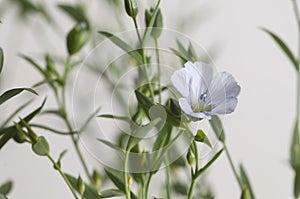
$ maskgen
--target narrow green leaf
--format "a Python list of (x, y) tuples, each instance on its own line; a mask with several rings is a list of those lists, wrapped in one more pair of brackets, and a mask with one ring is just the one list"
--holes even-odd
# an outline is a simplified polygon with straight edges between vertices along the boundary
[(0, 128), (0, 133), (2, 129), (5, 128), (5, 127), (13, 118), (14, 117), (21, 111), (29, 104), (32, 102), (30, 101), (29, 101), (25, 103), (19, 107), (12, 113), (6, 118), (6, 120), (1, 123)]
[(4, 55), (3, 50), (0, 46), (0, 75), (1, 73), (3, 68), (4, 62)]
[(5, 195), (1, 194), (0, 195), (0, 199), (7, 199), (7, 197)]
[(0, 97), (0, 105), (2, 104), (11, 98), (15, 96), (24, 91), (27, 91), (36, 95), (38, 95), (33, 89), (27, 88), (16, 88), (9, 90), (3, 93)]
[(89, 27), (89, 23), (85, 14), (83, 11), (83, 9), (77, 6), (78, 7), (67, 5), (69, 4), (59, 4), (58, 7), (72, 18), (77, 22), (79, 23), (81, 22), (85, 22)]
[(103, 114), (96, 116), (98, 117), (112, 119), (122, 120), (126, 121), (130, 121), (130, 118), (129, 118), (125, 116), (118, 116), (110, 114)]
[(127, 149), (129, 151), (143, 139), (151, 130), (155, 129), (155, 127), (161, 120), (161, 118), (157, 118), (153, 120), (149, 122), (150, 123), (146, 125), (141, 127), (137, 127), (134, 131), (130, 137), (128, 142)]
[(0, 186), (0, 194), (6, 195), (11, 191), (13, 183), (11, 182), (13, 181), (8, 181), (4, 183)]
[(181, 59), (181, 63), (183, 64), (187, 62), (188, 60), (189, 62), (189, 58), (184, 54), (173, 48), (170, 48), (171, 51), (177, 56)]
[(105, 173), (106, 173), (108, 178), (112, 181), (117, 188), (125, 193), (124, 187), (123, 174), (122, 172), (114, 170), (109, 168), (105, 168)]
[(109, 39), (116, 45), (126, 52), (127, 53), (133, 58), (140, 64), (142, 64), (143, 63), (143, 59), (140, 53), (132, 48), (131, 45), (128, 44), (116, 36), (108, 32), (102, 31), (98, 31), (98, 33), (104, 36)]
[(99, 197), (102, 198), (108, 198), (115, 197), (124, 196), (125, 194), (124, 192), (117, 189), (109, 189), (107, 190), (102, 191), (99, 193)]
[(46, 70), (45, 70), (31, 58), (25, 55), (21, 55), (21, 59), (22, 58), (30, 64), (39, 72), (47, 79), (48, 79), (49, 75)]
[(272, 32), (264, 28), (261, 28), (261, 30), (262, 30), (271, 36), (273, 39), (281, 49), (286, 55), (289, 59), (295, 68), (297, 71), (298, 69), (298, 62), (296, 58), (295, 57), (292, 52), (282, 39)]
[(216, 153), (212, 159), (204, 166), (199, 170), (197, 171), (196, 176), (199, 176), (201, 174), (213, 164), (219, 157), (222, 153), (223, 151), (223, 149), (220, 150), (220, 151)]
[(118, 146), (115, 144), (103, 139), (96, 139), (99, 141), (111, 148), (117, 151), (117, 153), (118, 151), (120, 155), (124, 153), (122, 149)]
[(210, 121), (210, 124), (215, 133), (215, 134), (220, 141), (224, 142), (225, 140), (225, 133), (222, 122), (221, 121), (219, 117), (215, 115), (213, 115)]
[(242, 164), (240, 164), (240, 174), (241, 180), (245, 189), (246, 187), (249, 191), (251, 198), (253, 199), (255, 198), (254, 193), (252, 188), (248, 177), (247, 178), (247, 174)]

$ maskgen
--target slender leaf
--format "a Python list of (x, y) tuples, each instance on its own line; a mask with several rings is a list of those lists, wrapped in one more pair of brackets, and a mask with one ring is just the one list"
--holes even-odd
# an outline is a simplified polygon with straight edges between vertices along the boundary
[(298, 62), (296, 58), (295, 57), (292, 52), (282, 39), (272, 32), (264, 28), (261, 28), (263, 31), (270, 35), (277, 44), (289, 59), (295, 68), (297, 71), (298, 69)]
[(252, 199), (254, 199), (255, 198), (254, 193), (252, 188), (248, 177), (247, 178), (247, 174), (242, 164), (240, 166), (240, 174), (241, 180), (245, 189), (246, 188), (248, 189)]
[(213, 164), (219, 157), (222, 153), (223, 151), (223, 149), (220, 150), (220, 151), (216, 153), (212, 159), (204, 166), (199, 170), (197, 171), (196, 176), (199, 176), (201, 174)]
[(24, 91), (27, 91), (36, 95), (38, 95), (33, 89), (27, 88), (16, 88), (9, 90), (3, 93), (0, 97), (0, 105), (2, 104), (11, 98), (15, 96)]
[(110, 114), (103, 114), (96, 116), (102, 118), (114, 119), (127, 121), (131, 121), (129, 120), (131, 119), (125, 116), (118, 116)]
[(5, 129), (5, 127), (13, 118), (14, 117), (21, 111), (29, 104), (32, 102), (30, 101), (29, 101), (25, 103), (16, 109), (12, 114), (7, 117), (5, 121), (4, 120), (0, 126), (0, 132), (4, 127)]
[(11, 191), (13, 183), (11, 182), (13, 181), (8, 181), (4, 183), (0, 186), (0, 194), (6, 195)]
[(4, 55), (3, 50), (0, 46), (0, 75), (1, 73), (3, 68), (4, 60)]
[(31, 58), (25, 55), (22, 55), (20, 56), (30, 64), (39, 72), (47, 79), (49, 78), (49, 75), (46, 70), (45, 70)]
[(59, 4), (58, 7), (71, 17), (77, 22), (79, 23), (81, 22), (85, 22), (86, 24), (90, 24), (89, 23), (86, 16), (85, 15), (83, 11), (80, 7), (76, 7), (65, 4)]
[(99, 198), (108, 198), (115, 197), (124, 196), (125, 194), (124, 192), (117, 189), (110, 189), (102, 191), (99, 193)]
[(225, 132), (223, 126), (223, 125), (219, 117), (215, 115), (213, 115), (210, 121), (210, 124), (219, 140), (223, 142), (225, 141)]
[(108, 32), (102, 31), (97, 32), (109, 39), (115, 44), (125, 51), (127, 53), (133, 58), (140, 64), (144, 63), (143, 62), (143, 59), (140, 53), (131, 47), (132, 46), (128, 44), (116, 36)]
[(293, 133), (291, 146), (290, 151), (290, 163), (293, 169), (296, 170), (300, 170), (300, 143), (299, 132), (298, 123), (296, 120)]
[(151, 130), (155, 129), (155, 127), (161, 120), (161, 118), (157, 118), (155, 119), (145, 126), (139, 127), (136, 129), (130, 137), (128, 142), (127, 149), (128, 150), (130, 151), (133, 147), (139, 143)]

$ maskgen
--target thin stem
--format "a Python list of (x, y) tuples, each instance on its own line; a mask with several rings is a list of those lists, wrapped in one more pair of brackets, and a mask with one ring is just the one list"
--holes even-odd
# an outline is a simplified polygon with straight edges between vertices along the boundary
[(188, 194), (188, 199), (192, 199), (193, 195), (193, 193), (196, 181), (196, 178), (192, 177), (192, 179)]
[(125, 153), (124, 166), (124, 186), (126, 197), (126, 199), (131, 199), (130, 188), (128, 182), (128, 174), (127, 176), (128, 168), (128, 160), (130, 151), (128, 150), (127, 149)]
[[(78, 198), (74, 189), (70, 182), (66, 176), (62, 171), (60, 167), (55, 167), (55, 168), (59, 173), (62, 177), (68, 186), (72, 193), (75, 199), (79, 199)], [(50, 154), (47, 154), (48, 159), (52, 162), (53, 165), (56, 165), (57, 164)]]
[(142, 42), (141, 36), (139, 32), (138, 24), (136, 18), (132, 18), (134, 23), (135, 28), (140, 44), (141, 46)]
[(193, 144), (195, 152), (195, 160), (196, 158), (195, 162), (196, 160), (195, 172), (193, 173), (197, 173), (197, 172), (199, 168), (199, 155), (198, 148), (197, 144), (195, 140), (193, 140)]
[(159, 103), (163, 102), (162, 101), (162, 97), (161, 94), (162, 90), (161, 83), (161, 73), (160, 60), (159, 49), (158, 40), (157, 38), (153, 39), (155, 40), (155, 48), (156, 52), (157, 66), (157, 73), (158, 85), (159, 99)]
[(146, 80), (148, 84), (150, 92), (150, 95), (153, 101), (155, 100), (154, 93), (152, 86), (152, 83), (150, 81), (148, 68), (148, 64), (146, 56), (145, 51), (146, 50), (142, 49), (143, 50), (142, 54), (143, 53), (144, 70), (146, 78)]
[[(170, 187), (171, 183), (171, 180), (170, 175), (171, 177), (170, 172), (170, 166), (168, 166), (170, 165), (166, 166), (166, 183), (165, 181), (166, 185), (166, 191), (167, 199), (171, 199), (171, 185)], [(166, 164), (168, 163), (169, 159), (168, 153), (166, 156)]]
[(237, 172), (233, 163), (233, 161), (227, 147), (225, 142), (223, 142), (224, 149), (227, 156), (227, 160), (228, 159), (232, 170), (238, 183), (241, 190), (243, 190), (243, 186), (240, 178)]
[[(68, 128), (69, 132), (74, 132), (69, 120), (68, 119), (66, 108), (66, 88), (65, 84), (70, 68), (70, 64), (71, 58), (72, 57), (68, 56), (66, 62), (65, 70), (63, 76), (64, 83), (62, 87), (61, 94), (61, 98), (62, 98), (61, 102), (56, 102), (61, 104), (61, 108), (64, 114), (63, 115), (63, 119), (66, 124), (67, 128)], [(72, 133), (71, 136), (72, 141), (78, 156), (83, 167), (88, 178), (89, 178), (90, 182), (93, 182), (93, 179), (89, 172), (87, 165), (80, 150), (78, 142), (78, 138), (75, 137), (75, 134)]]
[(149, 176), (146, 182), (146, 184), (144, 194), (145, 199), (149, 198), (148, 197), (149, 188), (150, 184), (153, 174), (151, 173), (149, 173)]

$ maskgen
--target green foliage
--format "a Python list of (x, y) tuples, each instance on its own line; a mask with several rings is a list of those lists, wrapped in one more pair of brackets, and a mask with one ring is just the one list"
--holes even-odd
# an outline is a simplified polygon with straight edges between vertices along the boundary
[(219, 117), (215, 115), (213, 115), (210, 121), (210, 124), (216, 135), (220, 141), (224, 142), (225, 140), (225, 134), (223, 125)]
[(79, 24), (82, 22), (83, 22), (87, 25), (87, 29), (91, 28), (90, 27), (90, 25), (85, 12), (84, 13), (84, 9), (81, 5), (71, 6), (73, 5), (63, 4), (59, 4), (58, 7), (68, 15), (76, 22)]
[[(163, 19), (162, 14), (160, 8), (158, 11), (152, 27), (153, 29), (151, 33), (151, 35), (154, 39), (158, 39), (160, 36), (162, 32), (163, 24)], [(145, 18), (146, 26), (149, 27), (150, 22), (154, 12), (154, 10), (152, 7), (150, 10), (146, 10), (145, 13)]]
[(212, 146), (208, 138), (204, 132), (204, 131), (200, 129), (198, 130), (197, 131), (197, 132), (194, 138), (195, 140), (195, 141), (204, 143), (210, 147), (211, 149), (212, 147)]
[(296, 70), (298, 70), (298, 62), (291, 50), (289, 48), (281, 38), (272, 32), (264, 28), (261, 28), (261, 29), (272, 37), (272, 38), (285, 54), (291, 62)]
[(29, 88), (13, 88), (15, 89), (11, 89), (3, 93), (0, 97), (0, 105), (1, 105), (8, 100), (19, 94), (24, 91), (27, 91), (36, 95), (38, 95), (33, 89)]
[(0, 75), (1, 73), (3, 68), (4, 62), (4, 55), (3, 50), (0, 46)]
[(255, 199), (254, 193), (250, 183), (249, 179), (245, 170), (242, 164), (240, 166), (240, 175), (241, 181), (243, 185), (244, 190), (243, 193), (245, 198), (254, 199)]
[(13, 184), (12, 181), (8, 181), (6, 182), (1, 185), (0, 186), (0, 194), (7, 195), (12, 189)]
[(48, 143), (45, 137), (43, 136), (41, 136), (37, 138), (36, 142), (32, 144), (32, 149), (37, 155), (42, 156), (47, 156), (49, 153), (50, 152), (50, 148)]

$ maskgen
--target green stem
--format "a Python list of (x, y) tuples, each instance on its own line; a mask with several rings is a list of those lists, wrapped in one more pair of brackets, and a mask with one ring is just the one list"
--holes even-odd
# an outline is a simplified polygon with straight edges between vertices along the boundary
[(192, 177), (192, 179), (189, 190), (188, 195), (188, 199), (192, 199), (193, 195), (193, 193), (196, 181), (196, 178)]
[[(63, 115), (63, 119), (66, 124), (67, 128), (68, 128), (69, 132), (74, 132), (69, 120), (68, 119), (66, 107), (66, 88), (65, 84), (70, 70), (70, 64), (71, 58), (69, 55), (66, 60), (65, 69), (64, 71), (63, 78), (64, 83), (62, 87), (61, 94), (61, 98), (62, 98), (61, 102), (58, 101), (57, 103), (61, 104), (61, 108), (64, 114)], [(89, 179), (92, 184), (93, 180), (93, 179), (89, 172), (87, 165), (84, 159), (79, 147), (78, 138), (76, 138), (74, 133), (72, 133), (71, 136), (72, 142), (74, 146), (81, 163), (85, 171), (86, 175)]]
[(158, 83), (159, 99), (159, 103), (163, 102), (162, 101), (162, 98), (161, 94), (162, 90), (161, 83), (161, 73), (160, 60), (159, 49), (158, 40), (157, 38), (153, 39), (155, 40), (155, 48), (156, 52), (157, 64), (157, 73)]
[(126, 199), (131, 199), (130, 186), (129, 188), (128, 179), (128, 174), (127, 176), (128, 168), (128, 160), (130, 152), (129, 150), (126, 150), (125, 154), (124, 165), (124, 186), (126, 197)]
[(141, 36), (139, 32), (138, 24), (136, 18), (132, 18), (134, 23), (135, 29), (139, 40), (140, 46), (142, 43), (142, 41)]
[(147, 199), (148, 198), (148, 194), (151, 180), (153, 175), (152, 173), (149, 173), (149, 176), (146, 182), (146, 184), (144, 194), (144, 198)]
[[(171, 177), (170, 172), (170, 167), (168, 164), (166, 167), (166, 191), (167, 199), (171, 199), (171, 188), (170, 184), (171, 186), (171, 182), (170, 175)], [(167, 165), (169, 160), (168, 155), (168, 153), (166, 156), (166, 163)]]
[(227, 158), (229, 161), (231, 168), (238, 183), (241, 190), (243, 190), (243, 187), (242, 182), (233, 163), (233, 161), (229, 152), (227, 146), (225, 142), (223, 142), (223, 146), (225, 147), (223, 147), (227, 156)]
[[(62, 171), (60, 167), (58, 165), (58, 167), (56, 166), (55, 168), (59, 173), (64, 180), (66, 184), (67, 184), (73, 195), (75, 199), (79, 199), (78, 198), (74, 189), (70, 182), (66, 176)], [(50, 154), (47, 154), (47, 156), (54, 166), (57, 164)]]

